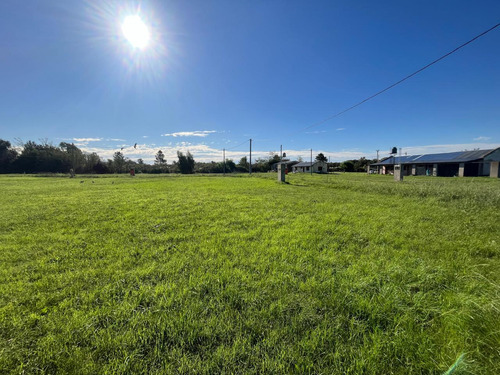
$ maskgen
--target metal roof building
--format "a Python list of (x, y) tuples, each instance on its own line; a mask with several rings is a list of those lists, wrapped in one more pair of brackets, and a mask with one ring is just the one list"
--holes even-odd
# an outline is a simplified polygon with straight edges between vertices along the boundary
[(294, 173), (299, 172), (311, 172), (311, 167), (313, 173), (327, 173), (327, 163), (323, 161), (313, 161), (312, 163), (310, 162), (301, 162), (297, 164), (293, 165), (293, 171)]
[(432, 154), (426, 154), (406, 156), (397, 156), (389, 157), (377, 163), (371, 165), (370, 168), (376, 168), (378, 172), (382, 174), (391, 173), (396, 165), (400, 164), (404, 175), (422, 175), (445, 176), (484, 176), (499, 177), (500, 148), (495, 149), (466, 151)]

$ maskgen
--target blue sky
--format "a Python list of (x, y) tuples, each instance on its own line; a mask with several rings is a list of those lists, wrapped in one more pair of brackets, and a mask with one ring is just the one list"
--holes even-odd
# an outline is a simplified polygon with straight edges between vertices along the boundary
[[(222, 160), (222, 148), (231, 149), (225, 154), (237, 160), (248, 153), (248, 139), (252, 137), (255, 157), (278, 151), (281, 146), (293, 158), (321, 152), (337, 161), (364, 156), (374, 158), (378, 149), (384, 157), (392, 146), (402, 147), (408, 154), (500, 147), (500, 27), (400, 85), (351, 111), (315, 127), (304, 129), (360, 101), (411, 73), (496, 24), (500, 21), (500, 4), (499, 0), (477, 1), (370, 1), (245, 1), (175, 0), (169, 1), (1, 0), (0, 8), (0, 138), (12, 141), (46, 139), (54, 143), (72, 141), (84, 150), (108, 158), (123, 146), (126, 157), (151, 161), (158, 149), (162, 149), (170, 163), (177, 150), (190, 150), (198, 161)], [(134, 49), (122, 35), (121, 26), (125, 16), (138, 13), (150, 29), (152, 40), (144, 50)]]

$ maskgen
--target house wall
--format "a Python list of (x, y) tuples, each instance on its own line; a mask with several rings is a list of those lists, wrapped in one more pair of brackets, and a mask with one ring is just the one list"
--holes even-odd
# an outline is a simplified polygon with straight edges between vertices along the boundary
[(483, 165), (482, 171), (481, 175), (484, 176), (489, 176), (490, 172), (490, 163), (488, 162), (484, 162)]
[(500, 163), (495, 161), (492, 161), (490, 164), (490, 177), (497, 178), (499, 178), (500, 176)]
[(426, 175), (426, 169), (425, 165), (417, 165), (416, 170), (416, 174), (417, 176), (421, 176)]
[[(313, 165), (313, 173), (327, 173), (327, 163), (323, 162), (318, 162), (314, 164)], [(306, 173), (311, 173), (311, 171), (310, 167), (297, 167), (293, 166), (293, 172)], [(319, 167), (323, 167), (321, 171), (320, 172)]]
[(412, 175), (412, 165), (408, 164), (404, 164), (406, 165), (402, 165), (403, 171), (402, 169), (403, 175), (404, 176), (408, 176)]
[[(313, 165), (313, 172), (316, 173), (327, 173), (327, 163), (323, 162), (318, 162)], [(321, 166), (321, 171), (320, 169)]]

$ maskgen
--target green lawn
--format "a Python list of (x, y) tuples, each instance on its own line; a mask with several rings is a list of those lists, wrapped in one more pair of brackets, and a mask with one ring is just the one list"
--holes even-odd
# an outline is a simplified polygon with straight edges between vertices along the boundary
[(398, 184), (391, 177), (360, 174), (318, 175), (287, 175), (288, 184), (277, 184), (275, 174), (249, 176), (89, 176), (76, 178), (0, 176), (0, 373), (101, 374), (105, 373), (268, 374), (292, 373), (331, 374), (442, 374), (464, 353), (464, 359), (454, 374), (499, 374), (500, 366), (500, 180), (487, 178), (452, 178), (410, 177)]

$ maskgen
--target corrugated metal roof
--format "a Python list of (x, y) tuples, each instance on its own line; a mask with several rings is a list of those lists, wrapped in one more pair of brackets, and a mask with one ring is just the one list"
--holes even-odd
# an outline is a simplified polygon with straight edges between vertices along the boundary
[(297, 164), (296, 164), (292, 167), (309, 167), (315, 164), (320, 162), (316, 161), (312, 163), (310, 162), (301, 162)]
[(299, 163), (294, 165), (293, 167), (309, 167), (311, 166), (311, 162), (301, 162)]
[(482, 159), (494, 150), (491, 149), (487, 150), (483, 150), (465, 151), (434, 154), (426, 154), (397, 157), (390, 157), (378, 163), (371, 164), (375, 166), (379, 165), (408, 164), (422, 164), (445, 163), (456, 163), (469, 162)]

